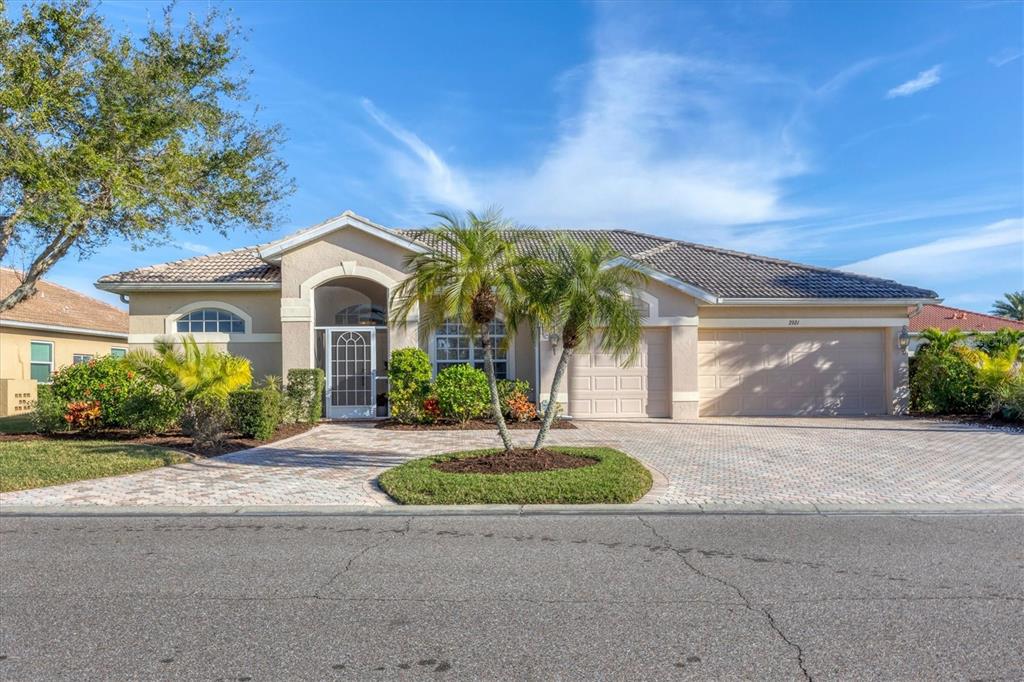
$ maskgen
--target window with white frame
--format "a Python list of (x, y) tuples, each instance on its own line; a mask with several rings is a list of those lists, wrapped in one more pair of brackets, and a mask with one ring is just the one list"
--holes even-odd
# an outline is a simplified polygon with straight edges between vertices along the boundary
[(73, 365), (82, 364), (88, 362), (93, 359), (94, 356), (91, 354), (73, 354)]
[(179, 318), (176, 323), (176, 328), (179, 333), (198, 333), (209, 332), (232, 333), (245, 333), (245, 321), (237, 315), (226, 310), (211, 308), (206, 308), (193, 311)]
[[(483, 351), (479, 341), (472, 343), (466, 332), (464, 325), (456, 321), (449, 320), (440, 326), (434, 335), (435, 371), (439, 372), (449, 366), (460, 364), (468, 364), (482, 370), (484, 366)], [(496, 319), (489, 325), (494, 351), (494, 366), (495, 374), (498, 379), (508, 378), (508, 360), (507, 349), (503, 348), (506, 333), (504, 322)]]
[(118, 358), (124, 358), (127, 354), (127, 349), (122, 347), (112, 347), (110, 351), (111, 357)]
[(49, 383), (53, 370), (54, 348), (52, 342), (38, 341), (32, 341), (30, 344), (30, 378), (42, 383)]

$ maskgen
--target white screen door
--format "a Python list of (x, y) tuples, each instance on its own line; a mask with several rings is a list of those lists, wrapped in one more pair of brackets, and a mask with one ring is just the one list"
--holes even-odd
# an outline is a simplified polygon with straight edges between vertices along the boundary
[(374, 328), (329, 328), (327, 332), (327, 408), (329, 419), (376, 416), (376, 354), (375, 349), (376, 336)]

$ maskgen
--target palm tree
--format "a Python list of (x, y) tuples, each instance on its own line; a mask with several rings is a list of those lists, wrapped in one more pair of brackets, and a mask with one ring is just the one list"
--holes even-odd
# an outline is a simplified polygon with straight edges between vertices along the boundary
[(963, 345), (967, 337), (962, 330), (954, 328), (947, 331), (942, 331), (937, 328), (928, 328), (923, 330), (920, 334), (922, 341), (919, 352), (922, 351), (938, 353), (943, 353), (957, 346)]
[(579, 346), (587, 347), (599, 333), (600, 348), (628, 364), (635, 361), (642, 336), (641, 314), (634, 302), (638, 292), (646, 282), (646, 276), (637, 269), (613, 262), (621, 256), (606, 239), (591, 244), (560, 238), (551, 240), (546, 252), (550, 253), (549, 259), (531, 261), (524, 274), (524, 288), (527, 292), (524, 312), (561, 343), (561, 351), (549, 391), (550, 396), (534, 446), (537, 450), (543, 446), (555, 415), (558, 390), (571, 357)]
[(406, 262), (411, 274), (393, 292), (390, 306), (393, 323), (405, 325), (414, 307), (419, 306), (419, 327), (429, 333), (451, 319), (461, 323), (472, 341), (479, 340), (484, 358), (484, 368), (489, 384), (492, 411), (505, 449), (512, 450), (512, 440), (502, 413), (493, 362), (494, 350), (491, 327), (500, 307), (505, 312), (506, 340), (514, 335), (522, 288), (518, 277), (519, 259), (504, 233), (514, 226), (493, 209), (481, 216), (467, 210), (465, 221), (452, 213), (434, 212), (441, 222), (427, 231), (425, 237), (432, 247), (429, 252), (414, 254)]
[(190, 335), (182, 338), (180, 351), (173, 341), (168, 339), (158, 339), (154, 344), (154, 353), (136, 351), (130, 354), (129, 359), (139, 372), (157, 384), (174, 390), (187, 403), (209, 398), (223, 400), (233, 391), (250, 385), (252, 381), (251, 365), (247, 359), (218, 351), (208, 344), (202, 347)]
[(1009, 292), (1004, 294), (1004, 300), (998, 300), (993, 303), (991, 313), (998, 316), (1020, 321), (1024, 321), (1024, 291), (1018, 291), (1016, 292)]

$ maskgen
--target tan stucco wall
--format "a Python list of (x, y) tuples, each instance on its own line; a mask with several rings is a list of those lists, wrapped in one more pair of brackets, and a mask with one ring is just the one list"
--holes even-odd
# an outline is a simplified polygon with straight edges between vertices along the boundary
[(394, 280), (405, 279), (404, 261), (410, 251), (402, 247), (354, 228), (344, 228), (284, 254), (282, 258), (282, 298), (299, 297), (301, 284), (318, 273), (336, 267), (345, 262), (353, 262), (358, 266), (371, 268)]
[(83, 335), (0, 327), (0, 379), (30, 379), (30, 341), (47, 341), (53, 343), (54, 353), (54, 370), (72, 364), (74, 354), (87, 354), (97, 356), (108, 355), (113, 347), (128, 348), (128, 342), (124, 338), (91, 336)]
[(186, 307), (201, 301), (222, 302), (244, 310), (252, 319), (252, 333), (279, 333), (281, 328), (280, 321), (280, 291), (237, 292), (209, 290), (211, 291), (167, 292), (135, 292), (129, 296), (129, 334), (165, 334), (167, 317)]

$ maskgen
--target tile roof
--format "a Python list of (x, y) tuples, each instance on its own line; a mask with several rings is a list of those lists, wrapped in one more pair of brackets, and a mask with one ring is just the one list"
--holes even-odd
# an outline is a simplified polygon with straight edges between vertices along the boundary
[[(7, 321), (109, 332), (124, 335), (128, 333), (128, 312), (63, 286), (41, 279), (36, 286), (37, 291), (35, 295), (0, 314), (0, 321)], [(21, 282), (18, 272), (7, 268), (0, 268), (0, 297), (12, 292)]]
[(929, 328), (936, 328), (942, 331), (957, 329), (967, 332), (989, 332), (1004, 328), (1016, 329), (1024, 331), (1024, 322), (1009, 319), (991, 315), (935, 304), (928, 304), (923, 306), (920, 313), (910, 318), (909, 328), (910, 332), (919, 332)]
[[(576, 239), (590, 241), (606, 239), (626, 256), (686, 283), (722, 298), (841, 298), (864, 299), (907, 298), (938, 298), (935, 292), (886, 280), (695, 244), (623, 229), (568, 229), (511, 231), (507, 234), (526, 253), (542, 254), (544, 236), (554, 231)], [(260, 260), (258, 247), (254, 246), (216, 254), (212, 254), (100, 277), (99, 283), (271, 283), (280, 281), (279, 267)], [(395, 234), (432, 248), (436, 247), (424, 229), (395, 229)]]
[(267, 263), (260, 259), (258, 247), (252, 246), (150, 266), (103, 276), (98, 281), (102, 283), (272, 283), (280, 281), (280, 272), (278, 266)]

